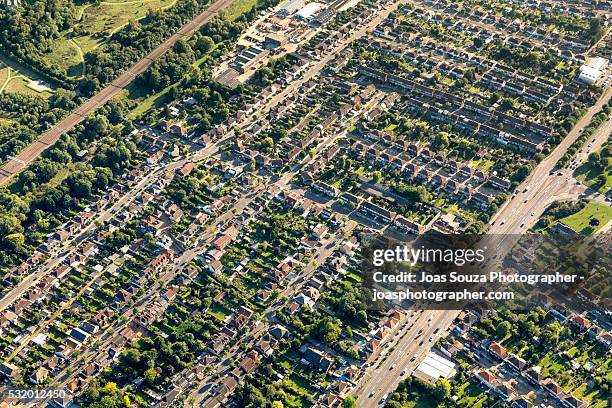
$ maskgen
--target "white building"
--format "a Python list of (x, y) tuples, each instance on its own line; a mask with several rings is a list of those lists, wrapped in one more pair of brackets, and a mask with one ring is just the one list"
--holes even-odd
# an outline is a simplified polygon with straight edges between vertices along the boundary
[(22, 2), (22, 0), (0, 0), (0, 6), (4, 6), (8, 8), (8, 9), (12, 9), (16, 8), (20, 6)]
[(430, 351), (426, 357), (417, 368), (413, 374), (416, 377), (422, 380), (433, 384), (437, 379), (442, 378), (448, 379), (454, 375), (456, 371), (455, 368), (455, 364), (451, 361), (440, 355)]
[(313, 2), (308, 4), (302, 8), (297, 12), (296, 17), (297, 17), (304, 20), (310, 20), (313, 15), (321, 8), (321, 5), (315, 2)]
[(305, 0), (287, 0), (281, 4), (278, 13), (279, 14), (283, 16), (288, 16), (293, 14), (300, 9), (304, 7), (305, 3)]
[(583, 82), (591, 85), (597, 82), (607, 68), (608, 64), (608, 60), (600, 57), (588, 59), (582, 66), (579, 71), (579, 75), (578, 79)]

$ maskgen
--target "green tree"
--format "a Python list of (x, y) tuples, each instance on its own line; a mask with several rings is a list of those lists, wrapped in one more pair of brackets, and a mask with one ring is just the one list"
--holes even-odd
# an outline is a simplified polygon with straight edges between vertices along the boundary
[(438, 378), (440, 379), (436, 380), (435, 386), (433, 392), (434, 395), (437, 400), (440, 401), (450, 396), (451, 388), (451, 386), (448, 380), (444, 378)]
[(497, 325), (496, 332), (499, 339), (502, 339), (506, 337), (512, 327), (510, 323), (507, 321), (502, 321)]
[(339, 319), (334, 318), (329, 316), (327, 316), (320, 320), (317, 326), (317, 332), (320, 338), (330, 345), (337, 341), (342, 331), (342, 325)]
[(356, 401), (354, 397), (350, 396), (349, 396), (345, 398), (342, 405), (343, 408), (355, 408), (356, 406)]

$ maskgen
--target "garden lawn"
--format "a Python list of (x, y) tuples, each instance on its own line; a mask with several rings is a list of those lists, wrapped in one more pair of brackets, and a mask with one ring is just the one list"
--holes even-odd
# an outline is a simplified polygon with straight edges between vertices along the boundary
[[(612, 220), (612, 208), (602, 203), (593, 201), (589, 201), (585, 207), (581, 211), (559, 220), (564, 224), (578, 232), (588, 235), (594, 234)], [(597, 219), (600, 223), (596, 226), (591, 226), (590, 223), (592, 219)]]
[[(601, 170), (597, 168), (592, 165), (587, 161), (582, 165), (575, 170), (573, 176), (587, 186), (600, 192), (604, 194), (612, 188), (612, 173), (604, 170), (606, 176), (606, 180), (605, 184), (601, 185), (597, 185), (597, 177), (601, 174)], [(601, 150), (598, 152), (601, 153)]]

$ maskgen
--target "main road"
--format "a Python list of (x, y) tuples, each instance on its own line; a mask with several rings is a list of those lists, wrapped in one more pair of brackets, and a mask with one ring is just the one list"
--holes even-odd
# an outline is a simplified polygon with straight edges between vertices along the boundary
[[(589, 125), (592, 119), (609, 101), (612, 94), (612, 89), (608, 86), (598, 100), (576, 124), (560, 144), (555, 148), (551, 154), (539, 163), (532, 173), (517, 189), (518, 194), (514, 195), (490, 222), (488, 234), (496, 235), (497, 252), (509, 251), (524, 232), (534, 225), (550, 203), (556, 199), (573, 197), (585, 190), (583, 186), (577, 186), (575, 180), (569, 176), (569, 171), (553, 171), (557, 162), (580, 136), (584, 128)], [(427, 310), (419, 314), (414, 324), (402, 329), (396, 337), (394, 351), (388, 354), (382, 362), (375, 360), (375, 364), (367, 368), (365, 373), (353, 391), (357, 399), (357, 405), (361, 408), (373, 408), (379, 405), (383, 397), (393, 392), (402, 378), (400, 374), (405, 370), (409, 374), (429, 351), (438, 336), (445, 332), (460, 311), (453, 310), (439, 311), (435, 310)], [(612, 122), (609, 117), (591, 136), (588, 140), (594, 140), (594, 145), (601, 145), (603, 140), (608, 139), (612, 129)], [(587, 156), (585, 151), (576, 156), (578, 163), (585, 160)], [(417, 337), (419, 330), (423, 330), (422, 334)], [(413, 360), (414, 353), (418, 357)], [(433, 336), (432, 342), (427, 341)]]
[(13, 177), (17, 175), (57, 141), (61, 135), (72, 129), (94, 111), (116, 96), (132, 82), (137, 76), (143, 72), (181, 39), (192, 35), (203, 25), (213, 18), (223, 9), (231, 4), (236, 0), (218, 0), (188, 23), (183, 26), (174, 34), (155, 49), (145, 56), (107, 86), (85, 102), (68, 116), (48, 130), (27, 146), (15, 157), (8, 159), (0, 168), (0, 186), (5, 185)]

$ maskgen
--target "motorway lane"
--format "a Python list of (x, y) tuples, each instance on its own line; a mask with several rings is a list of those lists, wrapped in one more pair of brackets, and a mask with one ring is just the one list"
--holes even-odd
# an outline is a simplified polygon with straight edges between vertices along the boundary
[(157, 59), (183, 37), (190, 36), (202, 26), (213, 18), (224, 8), (232, 4), (234, 0), (218, 0), (205, 10), (190, 22), (186, 24), (154, 50), (127, 70), (111, 83), (85, 102), (72, 113), (43, 134), (35, 141), (23, 149), (15, 158), (4, 163), (0, 168), (0, 186), (4, 185), (14, 176), (18, 174), (58, 140), (62, 134), (71, 129), (83, 120), (88, 115), (116, 96), (133, 81), (136, 76), (143, 72)]
[[(375, 407), (381, 404), (381, 399), (385, 394), (390, 395), (395, 389), (399, 381), (409, 376), (427, 354), (430, 348), (458, 315), (458, 311), (433, 310), (421, 312), (413, 323), (409, 323), (408, 328), (401, 331), (400, 338), (394, 345), (394, 351), (386, 356), (386, 360), (366, 369), (366, 374), (355, 389), (358, 407), (363, 408)], [(423, 346), (419, 346), (420, 341), (424, 341)], [(435, 329), (439, 329), (438, 333), (434, 334)], [(412, 360), (416, 353), (418, 358)], [(374, 378), (376, 381), (367, 381)], [(429, 343), (430, 337), (434, 339)], [(418, 334), (422, 329), (422, 335)], [(402, 377), (402, 371), (406, 371)]]
[[(510, 200), (492, 219), (493, 224), (489, 230), (488, 234), (519, 234), (526, 231), (530, 226), (526, 221), (530, 218), (529, 214), (537, 209), (532, 197), (539, 201), (548, 201), (555, 191), (551, 186), (558, 187), (560, 181), (554, 181), (558, 176), (551, 174), (558, 161), (581, 134), (582, 130), (590, 123), (594, 115), (600, 111), (602, 107), (608, 103), (612, 94), (612, 88), (608, 86), (597, 102), (577, 123), (562, 142), (554, 149), (552, 153), (540, 162), (531, 174), (517, 189), (517, 195)], [(610, 127), (610, 121), (593, 136), (599, 138), (599, 132), (609, 133)], [(528, 192), (523, 192), (526, 188), (530, 188)], [(519, 226), (525, 221), (524, 227)], [(523, 201), (528, 198), (527, 204)], [(503, 219), (507, 222), (502, 224)]]
[[(556, 163), (580, 135), (582, 130), (589, 124), (592, 118), (610, 99), (612, 91), (609, 86), (593, 107), (590, 108), (552, 153), (541, 162), (527, 179), (517, 188), (518, 194), (509, 201), (492, 220), (488, 234), (505, 234), (496, 238), (498, 255), (503, 250), (509, 250), (518, 240), (521, 234), (531, 227), (554, 198), (561, 192), (571, 191), (571, 178), (568, 179), (566, 175), (560, 176), (551, 173)], [(358, 399), (356, 404), (360, 407), (376, 407), (384, 394), (389, 394), (394, 391), (400, 380), (397, 374), (407, 366), (411, 369), (418, 364), (409, 362), (414, 349), (422, 356), (428, 352), (432, 343), (427, 343), (420, 347), (415, 347), (414, 334), (423, 326), (422, 319), (428, 320), (431, 316), (433, 323), (425, 334), (432, 332), (437, 327), (443, 333), (460, 312), (459, 311), (425, 311), (413, 329), (402, 337), (391, 356), (378, 368), (370, 368), (353, 393)], [(610, 133), (610, 121), (607, 121), (590, 139), (608, 138)], [(393, 362), (397, 364), (396, 368), (390, 369)], [(521, 192), (529, 186), (528, 193)], [(507, 220), (503, 225), (500, 220)]]

